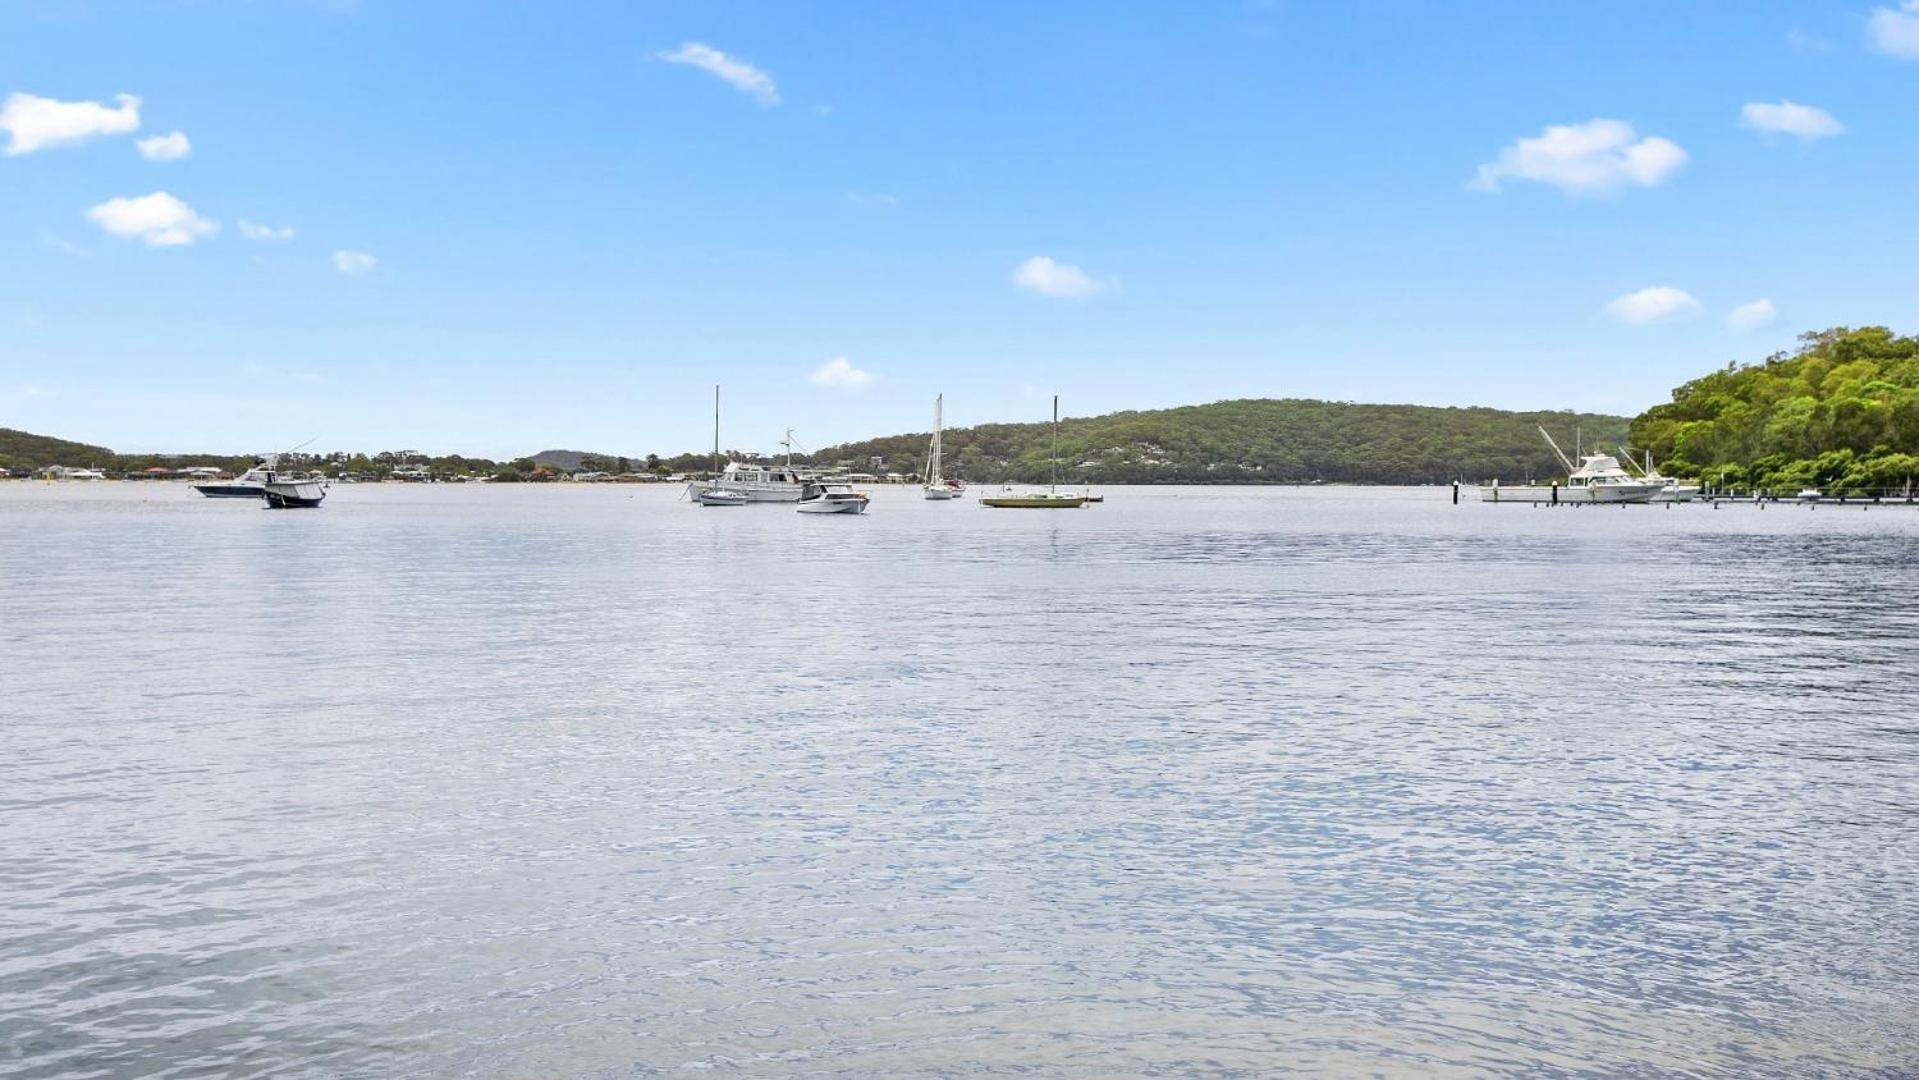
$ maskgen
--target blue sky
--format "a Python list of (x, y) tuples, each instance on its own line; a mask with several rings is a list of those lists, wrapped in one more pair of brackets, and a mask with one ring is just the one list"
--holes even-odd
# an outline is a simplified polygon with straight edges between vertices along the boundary
[(640, 454), (706, 446), (712, 384), (725, 386), (727, 446), (770, 449), (789, 425), (810, 445), (926, 427), (938, 392), (952, 424), (1041, 418), (1056, 391), (1070, 416), (1257, 395), (1636, 412), (1703, 370), (1788, 347), (1799, 330), (1846, 323), (1919, 329), (1919, 0), (1702, 3), (510, 3), (350, 0), (12, 1), (0, 15), (0, 354), (0, 424), (134, 450), (262, 450), (318, 436), (320, 447), (518, 455), (554, 445)]

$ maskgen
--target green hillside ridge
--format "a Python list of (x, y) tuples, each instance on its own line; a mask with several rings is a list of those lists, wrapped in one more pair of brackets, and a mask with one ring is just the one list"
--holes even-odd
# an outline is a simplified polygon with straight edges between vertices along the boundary
[[(1629, 420), (1619, 416), (1410, 405), (1356, 404), (1304, 399), (1245, 399), (1151, 411), (1130, 411), (1089, 418), (1062, 419), (1059, 436), (1060, 480), (1071, 483), (1442, 483), (1456, 478), (1522, 481), (1564, 473), (1537, 429), (1542, 424), (1570, 443), (1577, 427), (1589, 445), (1624, 440)], [(966, 479), (985, 482), (1044, 482), (1050, 474), (1051, 422), (948, 428), (943, 439), (948, 470)], [(866, 468), (873, 456), (883, 457), (885, 470), (912, 474), (923, 468), (930, 432), (845, 443), (813, 454), (812, 461)]]
[(0, 428), (0, 471), (11, 469), (30, 471), (56, 465), (102, 469), (116, 466), (116, 455), (107, 448), (39, 435), (8, 428)]
[(1632, 422), (1632, 445), (1652, 449), (1664, 473), (1786, 493), (1811, 486), (1833, 494), (1901, 489), (1919, 478), (1919, 338), (1898, 336), (1885, 327), (1854, 328), (1841, 327), (1801, 335), (1797, 352), (1776, 354), (1756, 365), (1730, 365), (1678, 387), (1671, 402), (1648, 410)]
[[(1588, 448), (1627, 445), (1653, 452), (1665, 473), (1743, 488), (1789, 491), (1810, 485), (1832, 493), (1899, 489), (1919, 479), (1919, 340), (1876, 327), (1830, 329), (1802, 335), (1800, 348), (1753, 365), (1730, 364), (1676, 388), (1670, 401), (1631, 419), (1606, 415), (1329, 402), (1305, 399), (1250, 399), (1062, 420), (1059, 438), (1060, 478), (1065, 483), (1433, 483), (1457, 479), (1520, 482), (1564, 475), (1536, 428), (1542, 424), (1565, 442), (1578, 428)], [(427, 465), (437, 475), (488, 475), (501, 480), (550, 478), (557, 469), (663, 474), (706, 470), (705, 453), (633, 459), (559, 451), (508, 461), (387, 451), (377, 454), (292, 455), (288, 464), (380, 477), (407, 463)], [(1049, 476), (1053, 428), (1042, 421), (949, 429), (944, 435), (949, 474), (980, 482), (1045, 482)], [(109, 449), (0, 428), (0, 469), (20, 475), (51, 465), (85, 466), (128, 476), (154, 464), (245, 466), (251, 458), (227, 455), (116, 455)], [(811, 454), (809, 462), (867, 471), (878, 456), (887, 472), (916, 475), (923, 465), (930, 433), (920, 432), (846, 443)]]

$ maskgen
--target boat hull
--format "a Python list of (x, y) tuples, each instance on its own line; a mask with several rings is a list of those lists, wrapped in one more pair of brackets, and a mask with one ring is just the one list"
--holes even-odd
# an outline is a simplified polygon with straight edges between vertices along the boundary
[(957, 499), (961, 497), (961, 493), (954, 489), (942, 487), (929, 487), (924, 489), (924, 499), (931, 501), (948, 501)]
[[(801, 497), (804, 485), (759, 485), (726, 487), (726, 489), (744, 492), (747, 502), (762, 503), (799, 502)], [(687, 491), (696, 499), (706, 492), (720, 489), (726, 486), (715, 482), (695, 481), (688, 484)]]
[(1589, 487), (1553, 487), (1484, 485), (1480, 489), (1481, 502), (1533, 504), (1643, 504), (1651, 502), (1662, 488), (1651, 485), (1631, 485), (1620, 484)]
[(255, 484), (197, 484), (192, 486), (198, 493), (210, 498), (246, 498), (257, 499), (263, 497), (263, 486)]
[(853, 501), (823, 500), (809, 500), (801, 503), (796, 509), (801, 513), (814, 514), (860, 514), (865, 512), (868, 504), (865, 500)]
[(1086, 501), (1082, 496), (1003, 496), (982, 498), (980, 502), (985, 506), (999, 508), (1038, 509), (1069, 509), (1082, 507)]
[(695, 496), (695, 500), (703, 506), (714, 506), (719, 507), (744, 505), (750, 500), (744, 493), (729, 491), (706, 491)]

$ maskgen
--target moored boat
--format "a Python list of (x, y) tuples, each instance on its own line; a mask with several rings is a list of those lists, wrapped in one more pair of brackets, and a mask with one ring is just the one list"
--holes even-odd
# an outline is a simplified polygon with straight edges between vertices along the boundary
[(950, 501), (960, 498), (961, 491), (942, 479), (943, 394), (936, 397), (934, 430), (930, 442), (927, 462), (923, 480), (923, 498), (932, 501)]
[(269, 508), (305, 508), (318, 507), (325, 497), (325, 485), (319, 480), (308, 478), (291, 479), (279, 477), (270, 471), (262, 487), (262, 495)]
[(800, 501), (796, 509), (800, 512), (817, 514), (834, 513), (860, 514), (866, 512), (870, 500), (866, 493), (855, 491), (849, 484), (825, 482), (807, 484), (807, 493)]
[(743, 506), (750, 500), (746, 492), (719, 488), (703, 490), (695, 496), (696, 501), (705, 506)]
[(262, 498), (265, 482), (275, 465), (275, 459), (269, 457), (254, 465), (237, 478), (230, 480), (190, 484), (194, 490), (209, 498)]
[(1084, 494), (1057, 491), (1058, 455), (1058, 398), (1055, 394), (1053, 401), (1053, 442), (1051, 460), (1051, 482), (1046, 492), (1015, 492), (1009, 487), (1000, 495), (980, 498), (981, 505), (998, 508), (1058, 509), (1083, 507), (1088, 500)]
[(1009, 491), (1005, 494), (981, 498), (980, 502), (986, 506), (1001, 508), (1028, 508), (1037, 509), (1080, 508), (1088, 501), (1085, 496), (1072, 493), (1048, 492), (1029, 492), (1017, 493)]
[(1648, 504), (1665, 486), (1664, 482), (1655, 482), (1634, 476), (1623, 469), (1616, 457), (1603, 454), (1581, 455), (1576, 467), (1542, 426), (1540, 432), (1569, 473), (1565, 486), (1503, 486), (1497, 481), (1481, 487), (1480, 496), (1484, 502)]

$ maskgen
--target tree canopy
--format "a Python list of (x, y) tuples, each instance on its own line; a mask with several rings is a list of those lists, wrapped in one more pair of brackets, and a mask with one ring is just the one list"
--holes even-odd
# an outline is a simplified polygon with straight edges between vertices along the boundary
[(1803, 334), (1796, 352), (1775, 354), (1757, 365), (1732, 364), (1676, 388), (1671, 402), (1651, 408), (1631, 422), (1632, 445), (1652, 450), (1666, 473), (1777, 491), (1813, 486), (1837, 493), (1898, 489), (1919, 476), (1919, 338), (1898, 336), (1884, 326), (1853, 329), (1843, 327)]

